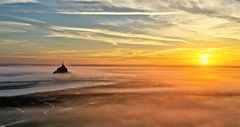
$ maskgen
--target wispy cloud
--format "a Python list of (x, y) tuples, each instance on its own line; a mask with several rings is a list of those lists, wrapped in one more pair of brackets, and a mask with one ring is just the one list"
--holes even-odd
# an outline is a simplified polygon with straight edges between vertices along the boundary
[(0, 13), (0, 33), (21, 33), (29, 31), (34, 30), (33, 28), (35, 27), (36, 28), (43, 29), (47, 29), (48, 25), (47, 23), (43, 21), (30, 18), (18, 17), (19, 16), (5, 15), (1, 15)]
[(154, 16), (158, 15), (156, 16), (167, 15), (171, 15), (182, 14), (178, 12), (81, 12), (61, 11), (63, 12), (59, 11), (55, 13), (63, 14), (78, 15), (109, 15), (113, 16), (130, 15), (134, 16), (135, 14), (135, 16), (138, 15), (153, 16), (156, 15)]
[(21, 44), (26, 42), (26, 40), (19, 40), (19, 41), (7, 39), (2, 39), (1, 38), (0, 43), (1, 46), (8, 45)]
[(54, 30), (61, 30), (78, 31), (87, 32), (103, 34), (114, 36), (124, 37), (133, 38), (137, 38), (149, 40), (162, 41), (171, 41), (182, 42), (186, 42), (186, 41), (178, 39), (170, 38), (158, 37), (147, 35), (139, 34), (129, 33), (131, 32), (127, 33), (114, 31), (106, 30), (107, 29), (102, 29), (86, 28), (72, 27), (68, 27), (54, 26), (49, 27)]
[(93, 41), (108, 43), (115, 45), (122, 44), (126, 44), (143, 45), (168, 45), (165, 43), (147, 40), (139, 39), (135, 38), (137, 39), (122, 37), (114, 37), (102, 35), (96, 34), (89, 32), (80, 32), (60, 31), (56, 31), (54, 32), (50, 32), (50, 34), (46, 37), (57, 37), (73, 39), (94, 40)]
[(0, 14), (0, 21), (11, 22), (13, 22), (17, 24), (17, 23), (20, 24), (27, 24), (41, 26), (47, 26), (47, 23), (44, 21), (38, 20), (33, 18), (29, 18), (17, 16), (12, 15)]
[[(106, 41), (114, 44), (123, 43), (136, 44), (155, 45), (166, 45), (170, 44), (166, 42), (186, 42), (185, 40), (175, 39), (174, 38), (158, 37), (147, 35), (131, 33), (130, 32), (126, 33), (117, 31), (113, 31), (104, 29), (86, 28), (72, 27), (52, 26), (49, 28), (53, 30), (56, 31), (52, 33), (51, 37), (60, 37), (77, 38), (81, 36), (79, 35), (84, 35), (84, 37), (81, 37), (83, 39), (91, 39), (89, 38), (96, 40), (96, 38), (99, 38), (98, 42), (99, 41), (105, 40)], [(93, 35), (93, 33), (95, 37), (91, 38), (90, 35)], [(134, 42), (134, 43), (132, 42), (133, 40)]]
[(0, 24), (9, 25), (22, 26), (31, 26), (31, 24), (18, 22), (6, 21), (0, 21)]
[(25, 23), (16, 22), (8, 21), (0, 21), (0, 33), (15, 33), (24, 32), (27, 30), (24, 28), (28, 27), (31, 27), (31, 24)]
[(24, 3), (31, 2), (35, 3), (38, 1), (36, 0), (1, 0), (0, 3), (1, 4), (5, 4), (18, 3)]

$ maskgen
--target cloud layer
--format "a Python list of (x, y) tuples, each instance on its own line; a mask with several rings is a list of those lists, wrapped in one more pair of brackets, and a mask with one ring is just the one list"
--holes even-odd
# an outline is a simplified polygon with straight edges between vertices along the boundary
[(19, 3), (26, 3), (30, 2), (34, 3), (38, 1), (36, 0), (1, 0), (0, 3), (1, 4), (6, 4)]

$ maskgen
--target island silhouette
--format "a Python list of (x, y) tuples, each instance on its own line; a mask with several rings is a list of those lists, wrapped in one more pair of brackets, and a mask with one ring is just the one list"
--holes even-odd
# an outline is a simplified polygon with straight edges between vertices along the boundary
[(69, 72), (65, 65), (64, 66), (64, 62), (62, 62), (62, 66), (58, 68), (57, 69), (57, 70), (53, 72), (53, 74), (62, 73), (60, 74), (68, 73), (69, 73)]

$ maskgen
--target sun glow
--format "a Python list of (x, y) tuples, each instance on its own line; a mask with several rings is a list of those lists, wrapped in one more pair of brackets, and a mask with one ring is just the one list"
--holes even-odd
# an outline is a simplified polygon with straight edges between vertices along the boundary
[(200, 55), (199, 56), (199, 62), (203, 65), (208, 65), (210, 61), (210, 57), (213, 55), (209, 54), (202, 54)]

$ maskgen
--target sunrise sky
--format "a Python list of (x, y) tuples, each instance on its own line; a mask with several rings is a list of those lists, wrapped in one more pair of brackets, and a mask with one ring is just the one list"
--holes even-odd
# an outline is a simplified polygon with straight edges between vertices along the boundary
[(36, 64), (47, 64), (58, 63), (63, 59), (69, 64), (146, 64), (169, 65), (218, 65), (235, 66), (240, 65), (240, 0), (0, 0), (0, 63), (23, 64), (21, 63)]

